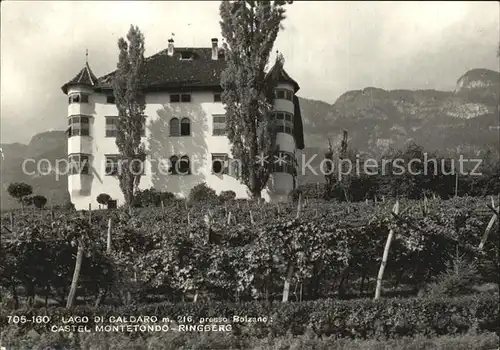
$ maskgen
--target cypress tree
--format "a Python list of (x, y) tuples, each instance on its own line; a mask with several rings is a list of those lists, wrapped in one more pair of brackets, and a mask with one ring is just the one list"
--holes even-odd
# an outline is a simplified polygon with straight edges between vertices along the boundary
[(118, 113), (116, 144), (121, 155), (117, 177), (125, 199), (125, 204), (130, 210), (141, 176), (145, 158), (145, 148), (141, 141), (141, 137), (145, 123), (145, 100), (141, 84), (143, 76), (144, 50), (144, 37), (139, 28), (132, 25), (127, 35), (127, 41), (123, 38), (118, 39), (119, 57), (113, 84), (113, 90)]
[[(249, 192), (253, 198), (260, 198), (262, 189), (266, 186), (271, 170), (271, 163), (274, 155), (277, 150), (275, 141), (276, 133), (270, 117), (272, 112), (274, 95), (272, 83), (265, 72), (272, 48), (285, 18), (285, 5), (293, 1), (252, 1), (238, 0), (236, 1), (222, 1), (220, 6), (221, 24), (222, 35), (227, 44), (226, 58), (227, 66), (221, 77), (221, 85), (224, 89), (221, 98), (226, 108), (226, 117), (227, 135), (232, 146), (231, 150), (233, 157), (239, 160), (241, 165), (240, 181), (247, 186)], [(276, 64), (283, 65), (283, 56), (278, 56)]]

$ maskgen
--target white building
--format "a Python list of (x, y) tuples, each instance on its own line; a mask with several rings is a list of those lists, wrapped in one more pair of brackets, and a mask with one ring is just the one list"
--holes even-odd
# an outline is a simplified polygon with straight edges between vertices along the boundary
[[(220, 100), (221, 91), (220, 76), (225, 67), (224, 50), (218, 47), (218, 39), (212, 39), (212, 48), (175, 48), (171, 38), (167, 49), (145, 59), (146, 85), (144, 89), (146, 101), (146, 122), (143, 139), (147, 152), (147, 159), (144, 165), (144, 172), (139, 185), (140, 189), (154, 188), (159, 191), (169, 191), (180, 197), (186, 197), (195, 185), (204, 182), (218, 193), (225, 190), (233, 190), (239, 198), (248, 198), (246, 187), (237, 180), (224, 162), (216, 161), (231, 158), (229, 141), (225, 135), (225, 109)], [(124, 201), (118, 180), (113, 174), (118, 152), (115, 142), (117, 110), (112, 91), (112, 73), (99, 78), (94, 75), (88, 64), (71, 80), (62, 87), (62, 91), (68, 95), (68, 160), (79, 165), (87, 164), (68, 175), (68, 188), (72, 201), (77, 209), (87, 209), (90, 203), (94, 209), (98, 206), (96, 198), (101, 193), (109, 194), (120, 206)], [(283, 70), (278, 71), (274, 66), (271, 71), (279, 82), (276, 89), (275, 110), (279, 125), (277, 141), (288, 162), (275, 164), (268, 185), (261, 195), (268, 201), (284, 201), (295, 186), (295, 150), (303, 148), (302, 122), (296, 93), (300, 86)], [(176, 174), (167, 166), (181, 160), (182, 174)]]

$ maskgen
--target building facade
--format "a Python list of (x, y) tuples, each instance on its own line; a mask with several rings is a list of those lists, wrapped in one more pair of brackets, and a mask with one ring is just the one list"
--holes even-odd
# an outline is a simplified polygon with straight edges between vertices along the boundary
[[(230, 144), (225, 131), (225, 109), (221, 101), (220, 75), (226, 65), (223, 48), (218, 47), (218, 39), (212, 39), (212, 46), (205, 48), (175, 48), (171, 38), (167, 49), (145, 59), (145, 111), (146, 119), (142, 139), (147, 153), (139, 188), (172, 192), (178, 197), (187, 197), (194, 186), (204, 182), (218, 193), (228, 190), (234, 191), (238, 198), (248, 198), (247, 188), (237, 179), (238, 162), (231, 158)], [(114, 72), (99, 78), (95, 76), (87, 63), (77, 75), (61, 88), (68, 97), (68, 159), (72, 169), (68, 175), (68, 188), (72, 201), (77, 209), (98, 208), (97, 195), (107, 193), (119, 206), (125, 201), (116, 176), (118, 149), (115, 142), (118, 111), (115, 103), (111, 84)], [(277, 77), (278, 84), (275, 89), (274, 116), (278, 125), (277, 142), (280, 150), (279, 159), (269, 160), (273, 165), (273, 172), (262, 195), (266, 201), (286, 201), (296, 182), (296, 150), (303, 148), (302, 122), (296, 93), (300, 86), (282, 69), (276, 71), (275, 65), (269, 73)]]

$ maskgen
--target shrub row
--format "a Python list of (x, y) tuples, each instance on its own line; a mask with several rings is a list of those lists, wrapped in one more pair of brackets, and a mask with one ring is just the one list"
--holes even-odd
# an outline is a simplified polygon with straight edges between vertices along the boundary
[(230, 333), (152, 333), (147, 337), (134, 339), (124, 334), (118, 333), (85, 333), (77, 334), (70, 339), (57, 333), (48, 333), (41, 336), (28, 337), (30, 336), (17, 337), (15, 328), (11, 328), (4, 333), (2, 344), (8, 348), (31, 350), (51, 349), (70, 350), (135, 350), (139, 349), (160, 350), (206, 350), (221, 349), (302, 350), (408, 350), (435, 349), (464, 350), (474, 349), (481, 350), (490, 350), (498, 346), (499, 338), (495, 333), (472, 334), (453, 336), (443, 336), (431, 338), (424, 337), (406, 338), (387, 340), (364, 340), (336, 339), (332, 337), (318, 337), (313, 334), (307, 334), (295, 337), (287, 336), (261, 338), (249, 337), (238, 337)]
[[(106, 321), (111, 316), (157, 316), (159, 320), (163, 317), (167, 317), (174, 322), (188, 323), (182, 317), (192, 316), (193, 323), (198, 323), (200, 318), (215, 317), (226, 317), (228, 321), (217, 322), (223, 324), (232, 323), (232, 334), (239, 335), (265, 337), (270, 334), (280, 336), (290, 332), (294, 335), (303, 335), (309, 326), (317, 336), (334, 336), (338, 338), (368, 339), (375, 338), (390, 338), (460, 334), (471, 331), (499, 331), (500, 320), (498, 309), (498, 294), (484, 294), (473, 296), (465, 296), (457, 298), (422, 299), (418, 298), (402, 299), (384, 299), (377, 301), (366, 299), (343, 301), (329, 299), (294, 303), (262, 303), (258, 302), (238, 303), (215, 302), (179, 303), (168, 303), (130, 306), (118, 308), (108, 306), (99, 308), (77, 307), (74, 311), (61, 308), (49, 308), (18, 310), (10, 314), (5, 311), (1, 312), (1, 326), (7, 325), (7, 315), (24, 315), (30, 320), (32, 316), (49, 315), (52, 321), (45, 325), (38, 325), (28, 322), (21, 326), (21, 332), (35, 328), (40, 334), (49, 331), (51, 325), (61, 325), (61, 317), (89, 316), (89, 326), (93, 328), (93, 316), (103, 316)], [(233, 316), (268, 317), (268, 322), (234, 322)]]

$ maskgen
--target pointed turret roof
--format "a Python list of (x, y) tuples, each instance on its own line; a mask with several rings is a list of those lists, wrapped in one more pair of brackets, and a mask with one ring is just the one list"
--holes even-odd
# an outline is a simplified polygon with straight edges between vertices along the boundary
[(294, 86), (295, 94), (300, 88), (300, 87), (296, 81), (290, 77), (286, 71), (284, 69), (282, 65), (277, 62), (276, 62), (267, 74), (267, 76), (275, 81), (280, 82), (286, 82), (290, 83)]
[(61, 88), (64, 93), (67, 94), (68, 88), (72, 85), (86, 85), (92, 87), (96, 86), (98, 80), (97, 78), (92, 71), (88, 63), (88, 61), (85, 65), (75, 77), (65, 84)]

